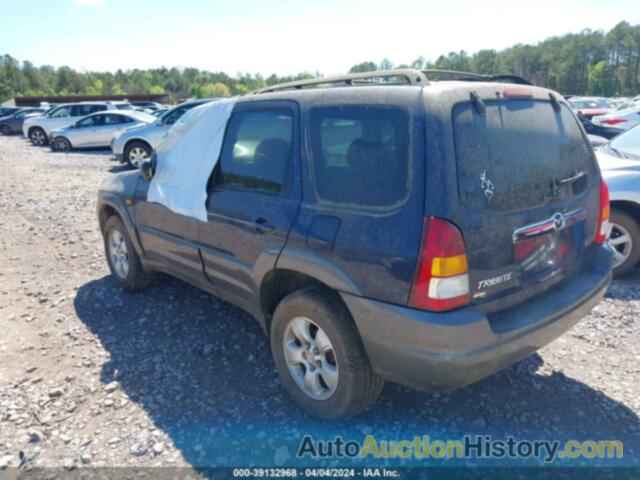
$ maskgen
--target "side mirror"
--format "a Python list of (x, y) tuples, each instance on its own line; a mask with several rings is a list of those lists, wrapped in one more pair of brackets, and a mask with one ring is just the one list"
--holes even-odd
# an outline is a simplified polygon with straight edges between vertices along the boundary
[(141, 164), (140, 169), (140, 175), (143, 177), (145, 181), (150, 182), (153, 176), (155, 166), (153, 161), (151, 160), (146, 160)]

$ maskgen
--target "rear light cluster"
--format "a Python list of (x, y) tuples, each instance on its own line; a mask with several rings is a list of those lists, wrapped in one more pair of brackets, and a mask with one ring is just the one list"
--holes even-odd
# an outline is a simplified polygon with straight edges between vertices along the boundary
[[(409, 306), (420, 309), (441, 312), (455, 309), (470, 304), (468, 265), (464, 241), (461, 231), (452, 223), (440, 218), (429, 217), (424, 221), (418, 261), (415, 276), (409, 298)], [(599, 216), (596, 235), (594, 241), (599, 246), (606, 241), (610, 213), (608, 188), (603, 180), (600, 186)]]
[(597, 245), (602, 245), (607, 239), (607, 235), (609, 222), (610, 212), (609, 194), (607, 184), (602, 180), (600, 187), (600, 195), (599, 216), (596, 234), (594, 241)]
[(614, 125), (627, 122), (627, 120), (626, 119), (618, 118), (612, 118), (614, 119), (609, 119), (601, 121), (602, 124), (609, 125)]
[(420, 250), (416, 272), (409, 299), (409, 306), (416, 308), (440, 312), (457, 308), (467, 305), (470, 301), (467, 258), (462, 233), (455, 225), (446, 220), (438, 218), (427, 218), (424, 222)]

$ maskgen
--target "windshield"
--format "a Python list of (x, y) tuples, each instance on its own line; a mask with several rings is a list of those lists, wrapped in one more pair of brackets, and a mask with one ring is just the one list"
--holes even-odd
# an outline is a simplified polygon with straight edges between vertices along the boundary
[(193, 108), (205, 102), (191, 102), (193, 103), (184, 104), (177, 106), (170, 110), (165, 113), (161, 118), (161, 122), (165, 125), (170, 125), (175, 123), (184, 113)]
[(630, 157), (636, 159), (640, 159), (640, 125), (639, 125), (615, 137), (608, 145), (620, 154), (626, 157)]
[(136, 119), (134, 120), (141, 121), (147, 123), (151, 123), (155, 121), (156, 119), (157, 118), (152, 115), (148, 114), (144, 112), (135, 112), (135, 114), (131, 115), (131, 118)]
[(588, 100), (576, 100), (569, 103), (573, 109), (585, 109), (606, 108), (611, 108), (610, 102), (604, 99), (590, 99)]

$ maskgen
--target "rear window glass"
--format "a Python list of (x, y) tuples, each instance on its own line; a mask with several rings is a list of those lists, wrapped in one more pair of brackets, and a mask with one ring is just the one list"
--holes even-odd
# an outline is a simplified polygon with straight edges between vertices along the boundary
[(406, 197), (409, 174), (409, 121), (407, 112), (398, 108), (376, 107), (363, 107), (319, 107), (311, 110), (310, 119), (313, 170), (316, 192), (320, 199), (331, 202), (377, 207), (392, 206)]
[[(486, 116), (477, 113), (470, 102), (459, 104), (454, 107), (453, 112), (460, 200), (465, 205), (473, 208), (500, 212), (521, 210), (565, 199), (584, 191), (590, 179), (594, 179), (596, 170), (592, 150), (584, 139), (577, 122), (570, 109), (562, 104), (559, 112), (555, 111), (550, 102), (522, 99), (486, 102)], [(577, 176), (581, 179), (572, 182), (562, 181)]]

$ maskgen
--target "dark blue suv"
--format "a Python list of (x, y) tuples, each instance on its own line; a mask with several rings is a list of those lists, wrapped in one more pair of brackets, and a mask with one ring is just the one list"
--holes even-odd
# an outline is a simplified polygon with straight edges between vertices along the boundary
[(608, 194), (583, 128), (561, 96), (511, 76), (488, 77), (467, 74), (402, 70), (297, 82), (270, 87), (239, 99), (227, 124), (221, 155), (209, 181), (206, 202), (208, 221), (201, 222), (146, 200), (153, 166), (146, 163), (140, 171), (110, 175), (99, 191), (98, 211), (108, 262), (115, 279), (127, 290), (146, 286), (155, 271), (172, 274), (250, 312), (269, 334), (275, 364), (292, 396), (307, 412), (327, 419), (360, 413), (375, 401), (387, 380), (429, 390), (449, 390), (472, 383), (527, 356), (566, 331), (598, 303), (610, 282), (611, 255), (604, 242), (608, 218)]

